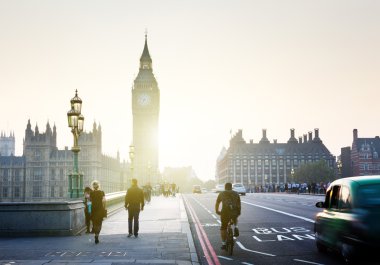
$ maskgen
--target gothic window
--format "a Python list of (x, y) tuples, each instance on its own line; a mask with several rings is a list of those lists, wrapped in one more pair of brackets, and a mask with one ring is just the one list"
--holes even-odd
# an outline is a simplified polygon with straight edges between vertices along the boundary
[(55, 179), (55, 170), (56, 169), (52, 168), (50, 174), (50, 179), (53, 180)]
[(15, 181), (16, 183), (21, 181), (21, 173), (20, 175), (21, 171), (20, 169), (15, 169)]
[(35, 150), (34, 154), (34, 158), (36, 161), (40, 161), (42, 159), (42, 155), (40, 150)]
[(33, 186), (32, 191), (32, 196), (36, 198), (38, 198), (42, 197), (42, 187), (37, 185), (35, 186)]
[(3, 187), (3, 198), (7, 198), (8, 196), (8, 187)]
[(55, 187), (53, 186), (51, 186), (50, 197), (55, 197)]
[(42, 180), (42, 172), (41, 168), (36, 168), (34, 169), (33, 170), (33, 179), (36, 180)]
[(14, 187), (14, 196), (15, 198), (19, 198), (20, 196), (20, 187)]

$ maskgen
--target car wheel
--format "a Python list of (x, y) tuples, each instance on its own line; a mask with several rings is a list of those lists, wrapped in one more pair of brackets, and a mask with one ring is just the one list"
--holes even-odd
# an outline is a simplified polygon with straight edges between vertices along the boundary
[(322, 253), (327, 251), (327, 247), (324, 245), (318, 240), (316, 240), (316, 246), (318, 250), (318, 251)]
[(353, 247), (351, 245), (344, 243), (342, 243), (340, 251), (346, 265), (347, 264), (354, 264)]

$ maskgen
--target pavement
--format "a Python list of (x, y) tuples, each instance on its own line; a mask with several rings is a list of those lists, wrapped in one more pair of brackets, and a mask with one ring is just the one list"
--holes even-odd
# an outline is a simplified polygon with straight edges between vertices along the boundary
[(140, 214), (140, 229), (138, 238), (132, 237), (127, 239), (128, 229), (128, 213), (123, 207), (104, 220), (99, 239), (101, 243), (95, 244), (93, 234), (82, 234), (77, 236), (57, 237), (14, 237), (0, 238), (0, 265), (33, 264), (33, 265), (50, 264), (81, 264), (90, 263), (98, 265), (119, 264), (142, 264), (146, 265), (151, 264), (170, 265), (174, 264), (183, 265), (198, 265), (199, 261), (190, 229), (189, 222), (181, 195), (177, 193), (177, 197), (152, 197), (152, 201), (148, 204)]

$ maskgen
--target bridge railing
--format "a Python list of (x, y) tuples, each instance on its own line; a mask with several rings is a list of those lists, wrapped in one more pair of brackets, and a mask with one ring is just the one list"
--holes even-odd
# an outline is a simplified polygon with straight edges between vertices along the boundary
[[(43, 236), (50, 235), (54, 236), (65, 235), (74, 235), (80, 233), (85, 226), (84, 209), (84, 204), (82, 200), (74, 200), (72, 201), (48, 202), (6, 202), (0, 203), (0, 236)], [(106, 201), (109, 215), (124, 207), (125, 191), (106, 194)]]

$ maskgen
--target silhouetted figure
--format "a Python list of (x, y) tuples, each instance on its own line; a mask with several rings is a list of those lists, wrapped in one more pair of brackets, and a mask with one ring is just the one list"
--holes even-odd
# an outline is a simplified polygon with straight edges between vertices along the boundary
[[(129, 232), (128, 237), (131, 237), (134, 233), (134, 235), (137, 239), (138, 236), (139, 226), (139, 216), (140, 210), (143, 211), (144, 207), (144, 195), (143, 190), (138, 187), (137, 183), (137, 179), (132, 179), (132, 185), (127, 191), (125, 198), (125, 207), (127, 211), (128, 209), (128, 230)], [(134, 223), (133, 227), (133, 234), (132, 232), (132, 222)]]
[(106, 202), (105, 195), (104, 191), (101, 191), (99, 182), (95, 180), (92, 183), (93, 190), (90, 194), (90, 198), (92, 203), (92, 208), (91, 217), (93, 224), (93, 228), (95, 235), (95, 244), (99, 244), (99, 236), (102, 226), (102, 222), (104, 217), (107, 217), (105, 216), (106, 206)]

